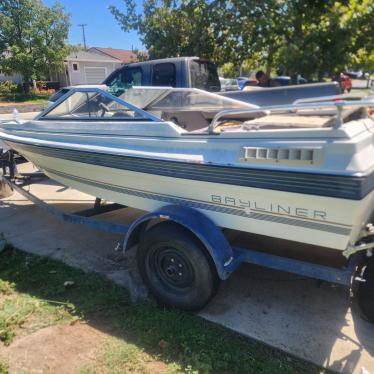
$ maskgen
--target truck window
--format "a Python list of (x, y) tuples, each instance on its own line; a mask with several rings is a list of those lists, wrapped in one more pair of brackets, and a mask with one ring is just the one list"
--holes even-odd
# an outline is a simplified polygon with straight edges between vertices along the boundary
[(159, 86), (176, 87), (176, 71), (175, 64), (171, 63), (159, 63), (161, 64), (156, 64), (153, 66), (152, 83), (153, 86)]
[(143, 72), (141, 67), (127, 68), (125, 67), (117, 72), (119, 73), (115, 75), (106, 83), (110, 88), (110, 92), (118, 95), (122, 94), (125, 90), (134, 86), (142, 86)]
[(215, 65), (209, 61), (199, 60), (191, 60), (189, 64), (190, 66), (190, 71), (191, 87), (205, 90), (213, 92), (220, 91), (220, 84), (217, 69)]

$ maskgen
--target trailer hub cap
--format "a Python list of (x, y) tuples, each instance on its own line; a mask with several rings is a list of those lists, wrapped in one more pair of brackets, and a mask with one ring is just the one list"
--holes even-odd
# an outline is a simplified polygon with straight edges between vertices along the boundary
[(194, 277), (193, 270), (187, 257), (173, 248), (166, 248), (165, 247), (156, 249), (150, 257), (151, 265), (159, 279), (164, 283), (170, 286), (181, 288), (186, 288), (192, 284)]

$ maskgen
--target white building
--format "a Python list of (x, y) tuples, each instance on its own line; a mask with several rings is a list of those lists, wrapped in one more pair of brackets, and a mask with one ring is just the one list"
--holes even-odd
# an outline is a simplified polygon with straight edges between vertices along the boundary
[(10, 81), (14, 83), (18, 84), (22, 83), (22, 76), (19, 74), (17, 74), (7, 75), (0, 71), (0, 82), (5, 82)]
[(113, 57), (89, 50), (90, 51), (80, 51), (71, 53), (65, 60), (65, 74), (61, 74), (60, 79), (61, 86), (84, 84), (99, 84), (113, 71), (122, 65), (122, 61)]

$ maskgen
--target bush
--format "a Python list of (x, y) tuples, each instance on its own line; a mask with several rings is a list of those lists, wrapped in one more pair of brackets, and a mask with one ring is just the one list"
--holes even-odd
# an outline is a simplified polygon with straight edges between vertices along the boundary
[(6, 81), (4, 82), (0, 82), (0, 94), (8, 94), (17, 92), (18, 87), (17, 84), (14, 83), (10, 81)]

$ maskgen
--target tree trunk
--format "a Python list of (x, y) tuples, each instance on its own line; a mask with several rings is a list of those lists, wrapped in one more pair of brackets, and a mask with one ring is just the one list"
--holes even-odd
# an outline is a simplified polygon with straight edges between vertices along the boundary
[(266, 72), (266, 74), (269, 78), (270, 77), (272, 66), (272, 61), (267, 61)]
[(28, 94), (30, 91), (30, 83), (31, 79), (30, 77), (26, 77), (24, 74), (23, 77), (22, 90), (24, 94)]
[(266, 64), (266, 74), (270, 79), (270, 76), (272, 68), (273, 62), (273, 58), (275, 50), (274, 46), (270, 46), (268, 52), (268, 54)]

